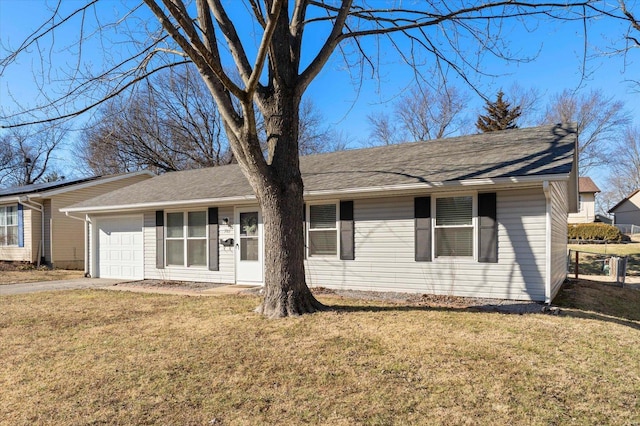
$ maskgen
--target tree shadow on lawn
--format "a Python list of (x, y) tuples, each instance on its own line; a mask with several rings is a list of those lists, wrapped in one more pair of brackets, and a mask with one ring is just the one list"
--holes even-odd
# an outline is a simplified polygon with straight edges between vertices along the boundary
[(557, 306), (564, 308), (563, 315), (587, 319), (595, 319), (625, 325), (640, 330), (640, 291), (635, 289), (620, 287), (608, 283), (583, 279), (577, 280), (567, 280), (553, 302)]
[[(608, 322), (640, 330), (640, 290), (623, 288), (600, 282), (581, 279), (577, 281), (569, 279), (562, 287), (551, 307), (535, 302), (508, 301), (423, 295), (419, 296), (409, 296), (399, 299), (390, 299), (362, 298), (355, 296), (342, 296), (338, 294), (332, 294), (326, 305), (329, 310), (348, 313), (371, 312), (401, 312), (424, 311), (485, 313), (497, 313), (513, 315), (534, 314), (557, 315)], [(357, 305), (348, 305), (339, 302), (345, 297), (363, 300), (369, 304)]]

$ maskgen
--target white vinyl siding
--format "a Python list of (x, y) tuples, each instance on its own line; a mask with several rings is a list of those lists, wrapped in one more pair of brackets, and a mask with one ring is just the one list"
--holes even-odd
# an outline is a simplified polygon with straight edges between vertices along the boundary
[(566, 182), (551, 182), (550, 186), (551, 206), (551, 229), (549, 277), (549, 291), (546, 302), (550, 303), (558, 292), (567, 275), (567, 218), (568, 214), (567, 205), (568, 191)]
[(568, 214), (568, 223), (589, 223), (594, 222), (595, 218), (595, 193), (581, 193), (579, 196), (579, 209), (577, 213)]
[[(173, 266), (162, 269), (156, 268), (156, 236), (155, 211), (146, 211), (144, 215), (144, 244), (145, 252), (144, 261), (145, 279), (181, 280), (185, 281), (225, 283), (231, 284), (235, 283), (234, 262), (234, 246), (226, 247), (219, 244), (219, 271), (210, 271), (200, 267)], [(219, 234), (219, 240), (234, 238), (233, 225), (233, 207), (220, 207), (218, 212)], [(223, 222), (223, 218), (229, 218), (228, 224)]]
[(307, 283), (311, 286), (324, 286), (330, 288), (383, 291), (399, 291), (477, 297), (487, 297), (545, 301), (545, 199), (542, 188), (502, 191), (497, 192), (498, 248), (498, 263), (469, 262), (468, 258), (452, 258), (435, 262), (414, 262), (414, 197), (392, 197), (381, 199), (354, 200), (355, 247), (357, 255), (354, 261), (346, 262), (331, 258), (307, 258), (306, 263)]

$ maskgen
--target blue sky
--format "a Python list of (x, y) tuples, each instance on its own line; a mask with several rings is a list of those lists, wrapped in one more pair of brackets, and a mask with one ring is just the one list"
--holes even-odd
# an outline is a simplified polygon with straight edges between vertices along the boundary
[[(588, 21), (589, 32), (586, 77), (582, 72), (584, 41), (581, 22), (563, 23), (556, 21), (539, 24), (531, 34), (513, 26), (505, 30), (512, 50), (522, 56), (536, 57), (531, 63), (505, 63), (489, 58), (483, 58), (482, 66), (492, 77), (473, 76), (474, 82), (479, 90), (491, 97), (501, 88), (507, 91), (515, 82), (525, 89), (536, 88), (543, 97), (539, 106), (542, 112), (547, 97), (565, 89), (585, 91), (596, 89), (625, 102), (627, 108), (634, 113), (640, 109), (637, 88), (625, 80), (640, 76), (639, 53), (634, 52), (625, 59), (621, 56), (596, 55), (608, 48), (611, 42), (619, 41), (624, 29), (610, 22)], [(390, 111), (398, 94), (411, 85), (413, 80), (412, 72), (387, 46), (383, 46), (379, 74), (372, 78), (368, 69), (362, 80), (357, 74), (348, 71), (336, 54), (308, 89), (307, 95), (321, 112), (327, 124), (348, 136), (354, 148), (367, 141), (370, 129), (366, 116), (377, 111)], [(0, 0), (0, 41), (14, 46), (47, 15), (44, 0)], [(0, 104), (4, 109), (15, 110), (16, 106), (9, 95), (8, 89), (23, 105), (32, 106), (39, 100), (31, 70), (40, 68), (35, 56), (24, 56), (18, 65), (7, 70), (0, 78)], [(485, 102), (459, 81), (458, 86), (469, 91), (472, 97), (469, 106), (469, 120), (474, 121)], [(73, 64), (74, 56), (57, 50), (52, 57), (54, 71), (60, 64)], [(107, 53), (97, 45), (90, 46), (95, 52), (89, 57), (98, 64), (104, 54), (115, 55), (119, 53), (109, 49)], [(103, 13), (111, 14), (116, 10), (122, 11), (121, 2), (107, 1), (101, 5)], [(606, 174), (606, 170), (599, 170), (595, 181), (599, 184)], [(66, 33), (59, 33), (56, 42), (61, 46)], [(246, 32), (251, 34), (253, 27), (244, 26)], [(635, 124), (640, 126), (640, 118), (635, 118)], [(449, 82), (456, 82), (452, 74)]]

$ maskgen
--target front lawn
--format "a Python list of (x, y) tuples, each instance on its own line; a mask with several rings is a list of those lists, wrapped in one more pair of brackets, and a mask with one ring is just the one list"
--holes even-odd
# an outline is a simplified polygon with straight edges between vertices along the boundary
[(242, 424), (315, 424), (338, 425), (369, 424), (636, 424), (640, 422), (640, 310), (640, 291), (600, 285), (599, 289), (621, 301), (625, 308), (592, 308), (590, 298), (579, 298), (580, 282), (563, 294), (565, 307), (560, 315), (538, 314), (511, 315), (442, 308), (371, 302), (320, 296), (336, 310), (283, 320), (267, 320), (251, 312), (259, 302), (254, 296), (227, 296), (204, 298), (123, 293), (103, 291), (77, 291), (0, 297), (0, 387), (2, 391), (0, 423), (9, 425), (130, 424), (231, 425)]
[(45, 281), (62, 280), (80, 278), (83, 276), (84, 272), (80, 270), (67, 270), (40, 268), (36, 268), (27, 266), (21, 267), (16, 267), (15, 265), (5, 264), (0, 264), (0, 285)]

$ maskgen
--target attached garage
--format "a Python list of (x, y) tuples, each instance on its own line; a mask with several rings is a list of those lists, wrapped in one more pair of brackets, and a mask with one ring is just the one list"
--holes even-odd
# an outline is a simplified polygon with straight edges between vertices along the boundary
[(95, 227), (97, 235), (95, 239), (95, 258), (96, 272), (93, 276), (104, 278), (131, 279), (144, 279), (144, 269), (143, 258), (144, 253), (143, 238), (143, 215), (111, 217), (97, 219)]

